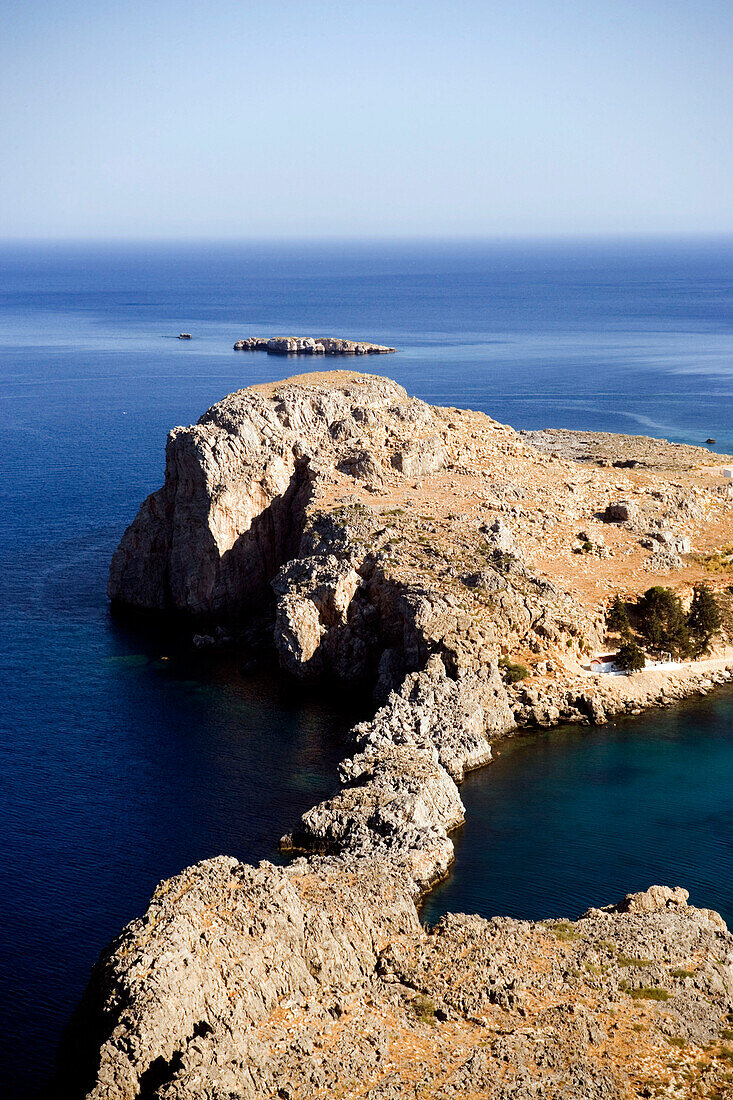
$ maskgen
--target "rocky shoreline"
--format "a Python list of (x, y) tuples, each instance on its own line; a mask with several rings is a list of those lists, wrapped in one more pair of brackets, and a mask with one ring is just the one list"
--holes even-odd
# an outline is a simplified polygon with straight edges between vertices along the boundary
[[(168, 439), (165, 485), (144, 503), (111, 562), (109, 594), (117, 606), (182, 615), (229, 638), (254, 614), (268, 616), (281, 665), (295, 676), (372, 683), (378, 710), (349, 732), (339, 792), (303, 815), (281, 846), (299, 857), (286, 867), (250, 867), (220, 856), (160, 885), (145, 917), (132, 923), (104, 954), (61, 1048), (58, 1095), (101, 1097), (315, 1097), (606, 1097), (651, 1095), (662, 1086), (682, 1097), (726, 1081), (728, 1014), (733, 1013), (733, 940), (718, 915), (689, 907), (685, 892), (658, 887), (577, 921), (525, 922), (450, 915), (429, 932), (420, 927), (415, 901), (447, 872), (454, 854), (449, 834), (465, 816), (458, 786), (466, 771), (489, 762), (492, 742), (524, 727), (605, 720), (708, 690), (733, 678), (733, 659), (627, 678), (593, 677), (583, 668), (604, 641), (608, 594), (671, 577), (683, 593), (704, 568), (694, 555), (665, 550), (680, 538), (705, 551), (732, 528), (730, 505), (709, 453), (692, 448), (673, 454), (645, 439), (609, 469), (607, 457), (580, 462), (531, 446), (519, 434), (481, 414), (424, 405), (387, 378), (333, 371), (239, 391), (211, 408), (194, 427), (174, 429)], [(528, 678), (512, 685), (503, 666), (509, 657), (527, 662)]]

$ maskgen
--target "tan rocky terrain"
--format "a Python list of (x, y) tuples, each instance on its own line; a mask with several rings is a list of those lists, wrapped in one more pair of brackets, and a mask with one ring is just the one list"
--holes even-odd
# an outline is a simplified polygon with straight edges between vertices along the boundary
[(576, 923), (554, 918), (539, 923), (449, 915), (428, 931), (421, 928), (411, 894), (387, 860), (301, 860), (286, 869), (263, 863), (256, 869), (222, 857), (199, 864), (160, 885), (145, 916), (129, 925), (101, 959), (63, 1045), (54, 1095), (98, 1100), (268, 1098), (362, 1097), (371, 1100), (555, 1098), (724, 1097), (730, 1087), (733, 940), (717, 914), (687, 906), (685, 891), (656, 887), (607, 910), (592, 910)]
[[(623, 678), (590, 675), (587, 658), (606, 644), (605, 610), (613, 593), (634, 594), (658, 582), (674, 587), (687, 599), (696, 580), (712, 582), (730, 618), (726, 547), (733, 541), (733, 508), (719, 464), (705, 451), (624, 436), (615, 460), (611, 442), (524, 436), (480, 413), (427, 406), (389, 380), (353, 372), (328, 372), (243, 390), (214, 405), (194, 427), (173, 429), (167, 443), (165, 485), (145, 502), (111, 562), (109, 593), (117, 606), (184, 615), (202, 645), (238, 631), (255, 616), (266, 622), (283, 667), (296, 676), (366, 682), (374, 687), (378, 711), (346, 735), (340, 790), (296, 821), (282, 848), (301, 856), (287, 868), (243, 866), (221, 856), (160, 885), (144, 918), (130, 925), (104, 955), (62, 1047), (58, 1095), (115, 1098), (364, 1096), (369, 1098), (724, 1096), (732, 1069), (733, 941), (717, 915), (687, 907), (684, 892), (654, 888), (611, 911), (593, 910), (577, 923), (448, 916), (432, 931), (421, 930), (415, 902), (450, 866), (454, 849), (449, 835), (465, 815), (458, 786), (466, 770), (489, 762), (492, 742), (524, 725), (595, 721), (708, 690), (733, 676), (726, 624), (711, 661)], [(531, 676), (511, 686), (500, 658), (524, 660)]]
[(277, 598), (276, 644), (285, 667), (299, 675), (333, 674), (344, 679), (379, 676), (383, 691), (399, 684), (403, 672), (421, 668), (430, 653), (440, 653), (452, 672), (481, 666), (501, 653), (523, 658), (542, 677), (549, 661), (559, 676), (580, 673), (584, 658), (603, 645), (605, 608), (614, 593), (634, 594), (656, 583), (668, 584), (688, 596), (695, 581), (713, 582), (730, 612), (729, 575), (711, 571), (715, 555), (733, 541), (733, 503), (721, 472), (726, 459), (704, 450), (636, 437), (618, 437), (622, 468), (609, 466), (613, 437), (603, 436), (599, 452), (582, 436), (583, 462), (560, 457), (556, 433), (530, 433), (543, 449), (481, 413), (427, 406), (389, 380), (352, 372), (315, 373), (234, 393), (210, 409), (193, 428), (175, 428), (168, 439), (165, 486), (146, 501), (112, 561), (109, 591), (114, 602), (134, 607), (178, 611), (213, 620), (238, 620)]

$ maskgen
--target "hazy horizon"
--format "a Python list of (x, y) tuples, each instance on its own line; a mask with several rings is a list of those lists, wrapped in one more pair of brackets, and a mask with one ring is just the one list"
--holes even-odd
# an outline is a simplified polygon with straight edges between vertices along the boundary
[(491, 235), (470, 234), (458, 235), (354, 235), (342, 234), (247, 236), (217, 235), (139, 236), (70, 236), (0, 236), (0, 247), (16, 245), (38, 246), (49, 245), (91, 246), (164, 244), (177, 245), (195, 245), (262, 246), (281, 245), (304, 246), (321, 244), (338, 246), (344, 244), (372, 246), (427, 245), (456, 245), (476, 247), (499, 246), (585, 244), (589, 245), (700, 244), (733, 244), (733, 229), (719, 232), (684, 231), (581, 233), (550, 233)]

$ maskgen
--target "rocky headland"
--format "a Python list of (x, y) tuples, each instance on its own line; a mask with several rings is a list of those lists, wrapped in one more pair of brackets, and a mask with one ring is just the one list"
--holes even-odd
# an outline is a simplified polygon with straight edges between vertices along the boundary
[[(421, 928), (415, 902), (451, 866), (451, 834), (465, 814), (458, 787), (466, 770), (489, 762), (492, 742), (525, 726), (598, 721), (707, 690), (733, 675), (726, 648), (733, 600), (724, 575), (709, 570), (731, 538), (733, 510), (717, 455), (636, 437), (619, 437), (618, 459), (586, 442), (572, 458), (555, 440), (522, 435), (480, 413), (426, 405), (386, 378), (332, 371), (244, 389), (213, 406), (194, 427), (173, 429), (167, 442), (165, 485), (145, 501), (113, 558), (108, 593), (118, 607), (179, 615), (201, 644), (237, 638), (253, 619), (265, 625), (284, 669), (297, 677), (367, 683), (374, 691), (376, 714), (347, 733), (340, 791), (296, 821), (281, 847), (298, 857), (286, 867), (244, 865), (220, 856), (160, 885), (146, 914), (106, 950), (61, 1048), (58, 1095), (105, 1097), (382, 1097), (610, 1097), (719, 1095), (728, 1078), (733, 1000), (733, 941), (719, 915), (687, 906), (686, 892), (658, 887), (576, 921), (550, 920), (538, 923), (450, 915), (431, 930)], [(587, 660), (606, 644), (605, 613), (611, 597), (664, 583), (687, 599), (698, 580), (715, 581), (724, 615), (719, 652), (707, 662), (625, 678), (591, 675)], [(513, 685), (506, 669), (520, 660), (530, 675)]]

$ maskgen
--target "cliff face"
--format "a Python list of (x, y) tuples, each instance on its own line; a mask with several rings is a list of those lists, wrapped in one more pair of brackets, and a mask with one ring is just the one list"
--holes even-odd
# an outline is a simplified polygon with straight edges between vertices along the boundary
[(318, 474), (310, 459), (322, 450), (333, 451), (328, 441), (330, 426), (357, 408), (366, 415), (383, 416), (387, 409), (406, 400), (404, 390), (385, 379), (357, 379), (352, 383), (308, 386), (254, 387), (231, 395), (211, 408), (194, 427), (174, 429), (167, 439), (165, 485), (145, 501), (113, 557), (108, 591), (112, 600), (135, 608), (178, 611), (193, 615), (230, 618), (252, 608), (267, 595), (267, 586), (280, 565), (296, 552), (306, 507)]
[[(145, 501), (113, 557), (108, 592), (115, 604), (232, 621), (276, 601), (275, 640), (283, 665), (296, 675), (335, 675), (343, 679), (380, 678), (382, 697), (409, 670), (421, 667), (432, 652), (441, 652), (452, 672), (475, 670), (504, 647), (542, 636), (576, 646), (596, 631), (592, 614), (526, 563), (506, 523), (496, 517), (452, 515), (452, 487), (471, 455), (482, 484), (486, 472), (475, 452), (476, 427), (484, 435), (489, 464), (501, 469), (510, 457), (525, 454), (514, 432), (485, 417), (432, 408), (386, 379), (335, 371), (241, 391), (212, 407), (194, 427), (173, 429), (167, 442), (165, 485)], [(405, 509), (405, 492), (424, 489), (427, 515)]]

